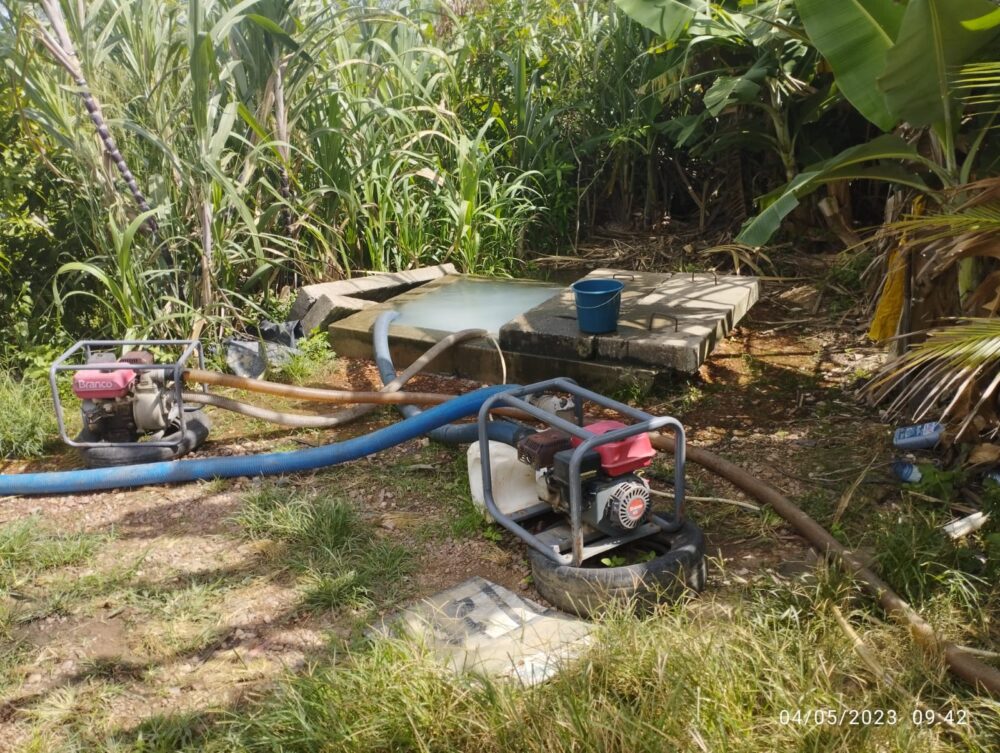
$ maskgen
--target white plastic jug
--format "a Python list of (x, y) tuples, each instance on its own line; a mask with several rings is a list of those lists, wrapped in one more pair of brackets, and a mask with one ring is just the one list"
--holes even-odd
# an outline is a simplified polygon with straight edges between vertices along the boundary
[[(516, 448), (500, 442), (490, 441), (490, 461), (493, 498), (500, 510), (507, 515), (538, 503), (535, 472), (530, 466), (518, 460)], [(467, 453), (468, 474), (473, 501), (483, 514), (488, 517), (483, 494), (481, 459), (481, 445), (477, 442), (469, 446)]]

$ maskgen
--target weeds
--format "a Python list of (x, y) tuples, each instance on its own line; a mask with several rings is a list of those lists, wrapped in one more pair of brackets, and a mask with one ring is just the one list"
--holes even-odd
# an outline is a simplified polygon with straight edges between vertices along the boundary
[(634, 406), (640, 404), (649, 390), (649, 386), (636, 376), (628, 375), (622, 377), (618, 385), (610, 394), (609, 397), (623, 403)]
[(41, 455), (56, 435), (56, 424), (50, 392), (47, 385), (43, 381), (28, 379), (18, 381), (8, 372), (0, 370), (0, 459), (12, 457), (28, 458)]
[(268, 370), (268, 378), (277, 381), (293, 384), (302, 384), (323, 375), (333, 362), (335, 357), (334, 352), (330, 348), (326, 333), (322, 331), (317, 331), (296, 343), (296, 348), (300, 351), (284, 363), (270, 366)]
[(56, 534), (48, 532), (42, 527), (37, 518), (32, 517), (0, 526), (0, 589), (10, 590), (48, 570), (81, 563), (93, 555), (104, 537), (89, 534)]
[(201, 621), (214, 618), (214, 607), (225, 587), (224, 581), (201, 582), (198, 578), (190, 578), (164, 587), (160, 586), (148, 587), (140, 585), (131, 590), (127, 596), (128, 601), (141, 606), (147, 614), (165, 621)]
[(987, 543), (970, 536), (959, 542), (952, 541), (940, 527), (947, 519), (907, 505), (903, 508), (883, 513), (871, 530), (878, 532), (868, 538), (877, 556), (878, 568), (903, 597), (915, 605), (938, 630), (961, 642), (981, 640), (989, 644), (991, 640), (990, 614), (996, 607), (997, 594), (988, 556)]
[(303, 607), (316, 610), (366, 606), (374, 600), (384, 600), (399, 593), (401, 580), (411, 568), (408, 553), (399, 546), (374, 537), (346, 502), (300, 491), (286, 485), (268, 484), (246, 497), (237, 521), (248, 538), (272, 540), (278, 547), (273, 555), (299, 577), (303, 593)]
[(904, 513), (892, 514), (892, 524), (878, 528), (883, 532), (874, 543), (880, 569), (890, 576), (905, 598), (917, 604), (924, 602), (942, 584), (943, 580), (954, 574), (959, 563), (956, 549), (932, 519), (920, 511), (911, 508)]

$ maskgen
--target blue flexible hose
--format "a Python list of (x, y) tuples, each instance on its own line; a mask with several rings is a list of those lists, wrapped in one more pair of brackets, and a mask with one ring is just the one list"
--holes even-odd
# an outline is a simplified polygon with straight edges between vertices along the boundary
[[(375, 360), (383, 385), (393, 381), (397, 375), (391, 356), (389, 346), (389, 328), (391, 323), (401, 315), (396, 311), (386, 311), (377, 318), (373, 330), (373, 348)], [(479, 441), (477, 424), (444, 425), (427, 433), (430, 439), (446, 444), (472, 444)], [(487, 434), (490, 440), (514, 446), (524, 434), (532, 431), (510, 421), (496, 420), (487, 423)], [(420, 415), (422, 411), (414, 405), (397, 405), (397, 409), (407, 419)]]
[(75, 471), (0, 475), (0, 495), (46, 495), (71, 494), (155, 484), (174, 483), (232, 477), (277, 475), (314, 470), (358, 459), (421, 436), (461, 418), (476, 414), (483, 403), (493, 394), (513, 388), (509, 385), (483, 388), (460, 396), (392, 425), (363, 436), (325, 446), (290, 452), (176, 461)]

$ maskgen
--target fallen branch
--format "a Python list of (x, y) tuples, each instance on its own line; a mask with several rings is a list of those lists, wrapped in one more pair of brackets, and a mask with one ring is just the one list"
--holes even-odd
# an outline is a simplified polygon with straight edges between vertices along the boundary
[[(755, 504), (727, 498), (685, 495), (685, 501), (728, 504), (758, 513), (761, 512), (761, 508)], [(650, 489), (650, 493), (654, 495), (673, 499), (673, 493), (654, 490)]]

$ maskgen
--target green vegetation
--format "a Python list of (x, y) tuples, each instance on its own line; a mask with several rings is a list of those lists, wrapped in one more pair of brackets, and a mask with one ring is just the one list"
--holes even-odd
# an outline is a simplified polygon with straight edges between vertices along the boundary
[[(459, 532), (451, 529), (465, 497), (463, 452), (433, 446), (416, 447), (387, 465), (361, 463), (300, 481), (253, 482), (234, 492), (219, 484), (204, 484), (196, 494), (238, 496), (230, 549), (252, 545), (253, 552), (235, 566), (176, 576), (113, 560), (95, 568), (87, 561), (99, 548), (100, 538), (50, 535), (36, 523), (4, 529), (0, 556), (21, 584), (31, 574), (41, 616), (48, 614), (79, 620), (110, 605), (129, 610), (134, 660), (89, 659), (80, 666), (81, 681), (47, 690), (18, 716), (18, 729), (31, 731), (37, 751), (138, 751), (513, 750), (645, 750), (725, 747), (738, 739), (738, 750), (894, 751), (987, 753), (1000, 739), (997, 703), (950, 681), (936, 657), (915, 648), (905, 630), (885, 619), (845, 576), (819, 566), (795, 581), (765, 570), (746, 572), (741, 556), (715, 563), (708, 593), (639, 617), (624, 611), (601, 619), (596, 638), (581, 658), (547, 683), (531, 688), (473, 674), (455, 675), (419, 646), (393, 641), (360, 642), (360, 625), (406, 600), (407, 584), (400, 576), (416, 568), (416, 550), (454, 537), (478, 538), (482, 525)], [(996, 611), (994, 580), (974, 575), (966, 553), (977, 555), (974, 545), (950, 543), (937, 528), (945, 515), (918, 498), (873, 506), (860, 489), (844, 524), (847, 541), (866, 529), (878, 534), (860, 541), (877, 554), (878, 569), (952, 640), (988, 647)], [(132, 722), (109, 713), (131, 694), (165, 695), (176, 682), (176, 662), (229, 660), (231, 667), (256, 666), (238, 643), (233, 649), (225, 616), (239, 603), (239, 590), (285, 582), (295, 594), (273, 635), (318, 622), (329, 641), (298, 671), (279, 671), (233, 704), (215, 696)], [(374, 533), (351, 494), (389, 490), (438, 531), (433, 538), (417, 527), (397, 538)], [(783, 526), (730, 507), (712, 507), (725, 517), (711, 523), (700, 508), (692, 513), (725, 542), (759, 541), (769, 549)], [(856, 472), (842, 473), (856, 453), (820, 451), (830, 465), (807, 465), (838, 480), (816, 498), (813, 513), (824, 522)], [(0, 685), (16, 689), (32, 656), (23, 640), (13, 640), (0, 651)], [(867, 710), (892, 715), (893, 724), (817, 724), (809, 715)], [(692, 482), (696, 494), (724, 494), (718, 485)], [(14, 619), (1, 623), (7, 636), (22, 637)], [(519, 556), (516, 543), (501, 546)], [(863, 637), (861, 649), (848, 630)], [(95, 572), (78, 572), (84, 562)]]
[(57, 534), (44, 527), (36, 517), (28, 517), (17, 521), (0, 525), (0, 690), (4, 691), (16, 683), (15, 676), (10, 670), (23, 659), (24, 648), (22, 639), (18, 632), (18, 626), (40, 616), (40, 612), (49, 613), (53, 611), (48, 604), (39, 610), (25, 604), (41, 576), (64, 567), (82, 564), (92, 558), (107, 537), (97, 535), (79, 534)]
[(292, 384), (303, 384), (317, 377), (321, 377), (334, 360), (334, 356), (325, 333), (317, 331), (296, 343), (296, 347), (300, 352), (294, 355), (287, 361), (279, 365), (273, 364), (268, 368), (267, 379), (286, 382)]
[(398, 545), (376, 538), (345, 501), (326, 497), (324, 492), (305, 493), (289, 485), (265, 484), (246, 498), (236, 521), (251, 540), (268, 540), (276, 545), (270, 556), (299, 577), (305, 609), (326, 610), (347, 607), (358, 608), (389, 601), (401, 595), (406, 590), (402, 578), (409, 570), (411, 565), (408, 553)]
[[(966, 0), (946, 14), (940, 0), (873, 0), (867, 14), (855, 3), (832, 5), (808, 0), (743, 2), (505, 0), (491, 3), (395, 2), (180, 2), (146, 4), (117, 0), (83, 5), (46, 0), (37, 14), (26, 1), (8, 0), (0, 17), (0, 44), (6, 62), (0, 80), (0, 158), (5, 166), (0, 243), (1, 316), (17, 337), (16, 359), (28, 357), (31, 346), (79, 334), (160, 334), (237, 329), (272, 308), (282, 286), (329, 276), (449, 261), (468, 271), (506, 273), (523, 267), (533, 251), (567, 247), (606, 222), (651, 227), (678, 220), (733, 233), (752, 213), (752, 196), (762, 212), (739, 236), (744, 244), (763, 245), (783, 221), (819, 218), (801, 205), (807, 194), (830, 184), (822, 205), (826, 238), (848, 227), (853, 217), (879, 219), (887, 183), (919, 190), (940, 204), (941, 193), (993, 174), (997, 155), (986, 134), (993, 120), (997, 21), (989, 0)], [(903, 122), (928, 127), (929, 150), (913, 147), (888, 131)], [(756, 252), (730, 243), (718, 259), (747, 264)], [(864, 190), (855, 197), (846, 188), (850, 179)]]
[(47, 384), (35, 379), (15, 380), (10, 373), (0, 370), (0, 459), (11, 457), (34, 457), (42, 454), (47, 444), (56, 434), (56, 424), (50, 391)]
[[(873, 341), (912, 331), (909, 354), (877, 374), (872, 390), (893, 412), (946, 418), (975, 436), (995, 429), (1000, 345), (999, 170), (1000, 14), (991, 0), (140, 0), (0, 0), (0, 458), (40, 456), (55, 431), (43, 370), (67, 342), (82, 336), (197, 335), (210, 343), (286, 312), (291, 288), (323, 279), (451, 261), (465, 272), (523, 274), (541, 252), (572, 256), (583, 243), (630, 234), (669, 248), (663, 256), (633, 259), (641, 268), (713, 268), (796, 277), (804, 252), (843, 250), (835, 264), (811, 275), (822, 314), (871, 313)], [(581, 661), (535, 689), (446, 671), (417, 648), (388, 640), (353, 648), (358, 626), (410, 595), (422, 547), (482, 547), (475, 557), (525, 583), (505, 536), (470, 503), (463, 455), (429, 446), (362, 471), (338, 469), (298, 482), (202, 486), (205, 497), (235, 495), (239, 510), (219, 536), (250, 554), (160, 579), (142, 571), (144, 552), (96, 563), (104, 536), (53, 532), (33, 517), (0, 528), (0, 688), (28, 686), (28, 647), (70, 634), (61, 626), (126, 614), (137, 661), (90, 658), (63, 684), (4, 705), (2, 714), (33, 734), (23, 750), (189, 751), (476, 750), (989, 751), (1000, 745), (999, 706), (951, 683), (936, 656), (921, 653), (844, 579), (821, 569), (794, 583), (768, 571), (718, 572), (718, 594), (643, 615), (611, 615)], [(804, 508), (845, 542), (870, 551), (876, 568), (950, 639), (978, 647), (997, 645), (1000, 491), (974, 488), (991, 520), (956, 543), (941, 532), (967, 474), (925, 466), (921, 485), (885, 493), (876, 440), (860, 434), (842, 443), (841, 391), (825, 385), (822, 369), (778, 366), (763, 353), (731, 360), (735, 383), (685, 383), (661, 405), (710, 417), (714, 435), (729, 443), (760, 402), (776, 415), (798, 399), (803, 421), (753, 440), (772, 454), (753, 459), (776, 474), (807, 445), (787, 480)], [(229, 651), (242, 672), (273, 648), (272, 635), (225, 627), (231, 597), (265, 583), (292, 596), (269, 613), (289, 632), (307, 623), (338, 649), (306, 655), (307, 668), (229, 703), (213, 696), (195, 712), (166, 712), (134, 724), (103, 714), (115, 698), (140, 690), (165, 695), (178, 667)], [(753, 515), (722, 500), (700, 519), (743, 558), (785, 529), (772, 511)], [(295, 383), (320, 379), (332, 356), (318, 333), (271, 376)], [(851, 709), (895, 713), (894, 724), (818, 724), (802, 714)], [(712, 405), (737, 384), (749, 387), (724, 415)], [(705, 495), (732, 494), (695, 473), (689, 488)], [(274, 449), (299, 447), (262, 431), (256, 439)], [(964, 722), (928, 726), (924, 710)], [(623, 383), (617, 396), (637, 402), (638, 385)], [(145, 531), (144, 511), (128, 510), (129, 524)], [(461, 577), (461, 558), (444, 572)]]
[[(84, 731), (82, 739), (95, 749), (123, 751), (358, 751), (381, 750), (466, 751), (677, 750), (732, 748), (743, 751), (803, 750), (830, 751), (987, 751), (1000, 734), (996, 704), (986, 698), (971, 706), (953, 696), (948, 685), (921, 668), (900, 628), (866, 622), (851, 611), (852, 588), (825, 579), (816, 587), (748, 596), (745, 605), (736, 608), (706, 600), (699, 606), (683, 604), (639, 620), (625, 612), (605, 619), (585, 656), (542, 685), (529, 688), (476, 675), (455, 675), (422, 650), (408, 643), (382, 640), (348, 654), (335, 664), (317, 666), (285, 682), (270, 696), (232, 715), (156, 717), (131, 734), (102, 739)], [(924, 698), (933, 697), (932, 723), (923, 721), (925, 707), (894, 684), (877, 681), (837, 619), (853, 623), (880, 652), (894, 683), (927, 683)], [(814, 722), (813, 716), (867, 711), (882, 714), (882, 724), (830, 724)], [(945, 728), (946, 717), (968, 721)]]
[(95, 553), (103, 537), (83, 534), (56, 534), (45, 530), (36, 518), (30, 517), (0, 526), (0, 588), (5, 590), (18, 588), (44, 571), (82, 562)]

